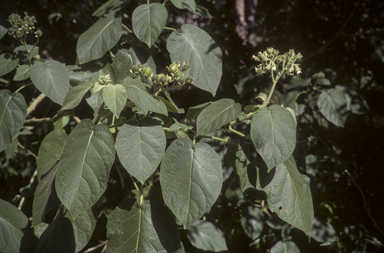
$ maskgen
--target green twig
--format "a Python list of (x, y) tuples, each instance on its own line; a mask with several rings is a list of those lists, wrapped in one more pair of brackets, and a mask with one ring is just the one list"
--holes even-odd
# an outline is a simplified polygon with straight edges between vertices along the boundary
[(229, 131), (230, 131), (248, 140), (250, 140), (252, 139), (248, 136), (242, 133), (237, 131), (238, 130), (233, 129), (232, 126), (230, 126), (228, 127)]
[(177, 29), (169, 27), (164, 27), (164, 29), (175, 31), (177, 30)]
[(130, 177), (132, 182), (133, 182), (134, 185), (137, 191), (141, 191), (140, 190), (133, 177), (129, 174)]
[(201, 135), (197, 135), (199, 136), (195, 136), (195, 138), (209, 138), (215, 140), (221, 141), (227, 143), (229, 142), (229, 140), (220, 138), (218, 137), (211, 136)]
[(123, 24), (122, 23), (123, 28), (125, 28), (129, 33), (133, 33), (132, 30), (131, 30), (126, 26)]
[(27, 84), (26, 84), (21, 87), (14, 92), (16, 93), (28, 86), (33, 84), (34, 83), (29, 83)]

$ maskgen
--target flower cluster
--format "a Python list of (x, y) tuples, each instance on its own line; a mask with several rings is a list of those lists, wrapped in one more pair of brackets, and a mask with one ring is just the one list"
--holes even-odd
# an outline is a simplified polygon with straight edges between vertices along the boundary
[(98, 81), (97, 82), (98, 85), (109, 85), (107, 84), (111, 83), (112, 79), (111, 80), (110, 74), (101, 74), (99, 77)]
[(296, 54), (293, 49), (286, 53), (282, 55), (280, 55), (278, 50), (271, 48), (267, 48), (267, 50), (263, 52), (259, 52), (257, 55), (252, 57), (255, 61), (262, 62), (254, 69), (258, 73), (265, 73), (271, 71), (282, 71), (289, 75), (299, 74), (302, 73), (299, 64), (295, 64), (295, 61), (303, 57), (300, 53)]
[[(8, 29), (8, 33), (16, 39), (22, 42), (26, 40), (26, 36), (33, 30), (35, 29), (35, 26), (36, 20), (35, 16), (30, 16), (26, 15), (23, 20), (18, 14), (12, 14), (8, 16), (8, 21), (11, 25), (12, 26)], [(38, 30), (34, 32), (36, 37), (38, 38), (42, 36), (42, 34), (41, 30)]]

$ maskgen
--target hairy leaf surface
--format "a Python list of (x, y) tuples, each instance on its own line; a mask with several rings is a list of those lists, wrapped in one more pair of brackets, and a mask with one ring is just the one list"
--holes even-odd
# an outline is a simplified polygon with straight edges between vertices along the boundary
[(157, 121), (147, 118), (145, 118), (139, 122), (129, 122), (123, 125), (118, 134), (116, 140), (116, 150), (121, 163), (128, 172), (129, 173), (136, 178), (143, 184), (152, 174), (156, 169), (162, 158), (165, 150), (166, 142), (166, 138), (161, 125)]
[(1, 90), (0, 93), (0, 152), (2, 151), (10, 145), (14, 136), (15, 136), (23, 125), (26, 117), (27, 110), (27, 106), (23, 96), (19, 93), (12, 93), (8, 90)]
[(192, 141), (186, 137), (173, 141), (166, 151), (161, 166), (160, 182), (164, 200), (166, 204), (186, 228), (192, 224), (202, 216), (215, 202), (221, 190), (223, 180), (223, 176), (221, 166), (221, 161), (217, 153), (208, 144), (200, 142), (193, 145)]
[(108, 107), (111, 112), (117, 117), (118, 119), (121, 112), (124, 108), (126, 104), (127, 100), (127, 96), (126, 89), (120, 84), (108, 84), (103, 90), (103, 99), (105, 103)]
[(215, 95), (222, 75), (222, 51), (208, 33), (198, 27), (188, 24), (184, 24), (181, 29), (173, 32), (168, 39), (167, 44), (167, 49), (170, 53), (172, 62), (173, 61), (181, 60), (179, 61), (191, 63), (191, 70), (184, 72), (193, 76), (194, 78), (193, 85), (209, 92), (213, 95)]
[(58, 165), (56, 176), (56, 191), (58, 196), (61, 201), (68, 209), (74, 218), (86, 210), (93, 206), (106, 189), (108, 181), (110, 169), (114, 161), (115, 155), (114, 139), (107, 126), (101, 124), (94, 126), (91, 120), (86, 119), (80, 122), (70, 134), (65, 145), (62, 157)]
[(58, 104), (62, 105), (66, 95), (69, 90), (69, 76), (67, 71), (64, 65), (59, 62), (52, 60), (48, 60), (43, 63), (41, 62), (37, 62), (33, 64), (30, 73), (30, 77), (33, 83), (40, 92), (44, 93), (48, 97), (54, 102)]
[(286, 109), (278, 105), (272, 105), (272, 106), (259, 109), (252, 119), (251, 126), (251, 137), (256, 150), (261, 156), (268, 167), (269, 170), (283, 162), (291, 156), (296, 144), (296, 124), (290, 112)]

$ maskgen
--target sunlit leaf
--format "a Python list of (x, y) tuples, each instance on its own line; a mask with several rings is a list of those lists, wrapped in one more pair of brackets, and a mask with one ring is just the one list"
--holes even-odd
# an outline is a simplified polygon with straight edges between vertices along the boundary
[(74, 108), (79, 105), (84, 96), (92, 87), (95, 84), (96, 80), (95, 81), (92, 77), (80, 83), (80, 84), (70, 89), (65, 98), (61, 110), (69, 110)]

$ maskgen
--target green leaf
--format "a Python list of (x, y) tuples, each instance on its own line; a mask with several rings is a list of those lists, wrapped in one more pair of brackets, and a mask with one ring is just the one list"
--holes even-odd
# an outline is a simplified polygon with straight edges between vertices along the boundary
[(168, 39), (167, 44), (167, 49), (170, 53), (172, 62), (179, 60), (183, 62), (189, 62), (191, 66), (191, 70), (185, 72), (185, 74), (191, 74), (194, 78), (193, 85), (209, 92), (213, 95), (215, 95), (222, 75), (222, 51), (208, 33), (201, 29), (195, 26), (187, 24), (184, 24), (181, 29), (173, 32)]
[(159, 99), (166, 105), (168, 112), (179, 113), (177, 114), (182, 114), (185, 112), (184, 109), (180, 108), (179, 109), (172, 99), (170, 95), (167, 91), (164, 91), (164, 95), (165, 95), (167, 99), (164, 98), (160, 96), (155, 97)]
[(55, 131), (57, 129), (62, 129), (68, 124), (70, 120), (70, 116), (71, 112), (69, 111), (60, 111), (52, 118), (52, 122), (54, 126)]
[(166, 145), (166, 138), (162, 127), (158, 121), (149, 118), (145, 118), (139, 122), (135, 122), (133, 121), (123, 125), (120, 130), (116, 138), (116, 150), (121, 163), (128, 172), (143, 184), (152, 174), (156, 169), (162, 159)]
[(105, 14), (113, 14), (119, 11), (132, 1), (133, 0), (109, 0), (97, 9), (92, 15), (93, 16), (101, 17), (102, 16)]
[(308, 78), (304, 79), (301, 77), (296, 75), (295, 77), (294, 75), (286, 87), (286, 89), (290, 89), (298, 87), (303, 87), (308, 86), (311, 82), (311, 78)]
[(41, 62), (34, 63), (32, 67), (30, 73), (30, 77), (33, 83), (37, 89), (49, 97), (53, 101), (58, 104), (62, 105), (66, 95), (69, 90), (69, 76), (67, 71), (64, 65), (56, 61), (52, 60), (48, 60), (43, 63)]
[(112, 66), (116, 73), (117, 81), (119, 83), (123, 83), (124, 79), (127, 77), (132, 75), (130, 71), (131, 68), (133, 64), (133, 60), (132, 56), (128, 50), (126, 49), (122, 49), (117, 52), (117, 53), (114, 58)]
[(212, 102), (209, 102), (205, 103), (192, 107), (189, 108), (187, 114), (187, 119), (197, 119), (197, 118), (202, 111), (208, 106), (212, 104)]
[(194, 247), (205, 251), (216, 252), (226, 251), (228, 250), (224, 236), (220, 229), (215, 226), (215, 225), (208, 221), (198, 220), (186, 230), (186, 234), (188, 239)]
[(209, 210), (216, 200), (222, 187), (223, 177), (221, 165), (221, 161), (217, 153), (208, 144), (200, 142), (193, 145), (192, 140), (185, 138), (174, 140), (166, 151), (161, 166), (160, 183), (165, 203), (186, 228), (199, 219), (205, 212)]
[(283, 242), (284, 241), (279, 241), (270, 249), (270, 253), (300, 253), (300, 250), (293, 241), (289, 241)]
[(195, 14), (204, 18), (212, 19), (214, 17), (209, 13), (208, 9), (203, 6), (199, 5), (196, 5), (196, 6), (195, 10), (194, 10), (188, 6), (187, 9), (191, 12)]
[(288, 107), (292, 109), (296, 108), (295, 107), (295, 105), (297, 98), (303, 93), (298, 90), (294, 90), (289, 92), (288, 92), (284, 98), (283, 103), (284, 107)]
[(127, 102), (127, 94), (125, 88), (120, 84), (108, 84), (103, 90), (103, 99), (105, 103), (108, 107), (110, 111), (112, 111), (114, 115), (115, 115), (118, 119), (121, 112), (124, 108)]
[(212, 103), (212, 104), (207, 107), (201, 112), (197, 118), (196, 126), (197, 128), (197, 135), (205, 135), (211, 133), (230, 122), (234, 120), (238, 116), (241, 111), (241, 105), (237, 103), (231, 99), (222, 99)]
[(3, 236), (0, 236), (0, 252), (20, 252), (20, 248), (22, 239), (24, 235), (23, 231), (27, 226), (28, 222), (28, 218), (16, 207), (4, 200), (0, 199), (0, 234)]
[(0, 76), (6, 75), (7, 74), (13, 70), (15, 69), (18, 64), (19, 60), (20, 59), (8, 53), (6, 53), (0, 55)]
[(318, 99), (317, 104), (321, 113), (327, 120), (340, 127), (344, 127), (344, 125), (348, 115), (348, 107), (347, 100), (343, 92), (338, 89), (330, 89), (325, 92), (325, 91), (321, 93)]
[(33, 226), (37, 226), (45, 220), (45, 216), (51, 209), (60, 204), (60, 201), (57, 196), (55, 188), (55, 177), (57, 169), (57, 166), (54, 166), (48, 173), (39, 180), (39, 183), (35, 191), (32, 210), (33, 214), (33, 218), (32, 223)]
[(256, 150), (264, 160), (269, 170), (283, 162), (290, 157), (295, 147), (296, 141), (296, 124), (290, 112), (286, 109), (278, 105), (272, 105), (272, 106), (259, 109), (252, 119), (251, 126), (251, 137)]
[(145, 49), (138, 47), (131, 47), (128, 51), (128, 52), (133, 60), (133, 64), (142, 64), (146, 67), (150, 67), (152, 69), (153, 73), (156, 73), (156, 65), (152, 57)]
[(22, 81), (30, 77), (30, 66), (28, 65), (23, 65), (18, 68), (17, 67), (16, 73), (13, 79), (15, 81)]
[(91, 209), (88, 210), (82, 213), (74, 220), (73, 220), (68, 211), (62, 206), (59, 210), (57, 215), (53, 221), (43, 233), (40, 238), (40, 240), (36, 250), (36, 252), (67, 252), (78, 252), (86, 246), (92, 235), (94, 229), (96, 225), (96, 220), (93, 214)]
[(1, 90), (0, 93), (0, 152), (10, 145), (14, 136), (16, 135), (23, 125), (26, 117), (27, 110), (27, 106), (23, 96), (19, 93), (12, 93), (8, 90)]
[(166, 23), (168, 17), (168, 13), (166, 8), (161, 4), (157, 3), (153, 3), (149, 5), (145, 4), (141, 5), (135, 9), (132, 15), (133, 31), (139, 40), (147, 44), (149, 48), (154, 44), (157, 39), (162, 31)]
[(37, 164), (37, 176), (38, 180), (53, 167), (60, 158), (62, 154), (64, 146), (66, 142), (67, 137), (66, 133), (64, 129), (59, 129), (51, 132), (44, 138), (39, 149)]
[[(19, 60), (28, 64), (29, 64), (28, 52), (27, 51), (24, 45), (19, 45), (21, 46), (16, 47), (13, 52), (14, 52), (14, 55), (19, 58)], [(27, 47), (30, 52), (30, 57), (32, 58), (38, 55), (39, 51), (39, 47), (38, 47), (31, 45), (27, 45)]]
[(187, 9), (192, 11), (193, 12), (197, 11), (196, 10), (196, 4), (195, 0), (171, 0), (175, 7), (179, 9)]
[(167, 208), (163, 205), (147, 200), (139, 205), (133, 197), (122, 201), (118, 206), (108, 217), (107, 231), (108, 243), (107, 252), (152, 252), (176, 252), (180, 247), (180, 236), (175, 222), (173, 217)]
[(58, 164), (56, 179), (56, 191), (58, 196), (61, 201), (69, 210), (73, 218), (76, 218), (79, 214), (93, 206), (104, 192), (107, 186), (110, 170), (115, 158), (115, 154), (114, 139), (107, 126), (101, 124), (94, 126), (91, 120), (86, 119), (80, 122), (70, 134), (65, 145), (61, 160)]
[(335, 89), (339, 90), (344, 93), (344, 95), (347, 101), (347, 108), (354, 114), (363, 114), (368, 112), (369, 111), (369, 107), (363, 97), (361, 96), (355, 91), (348, 87), (339, 85), (336, 85)]
[(330, 84), (331, 86), (331, 83), (329, 79), (325, 78), (321, 78), (316, 80), (316, 84), (329, 86)]
[(310, 178), (298, 172), (293, 156), (290, 156), (285, 162), (276, 167), (276, 171), (273, 180), (269, 185), (264, 188), (267, 193), (267, 199), (270, 210), (277, 213), (280, 218), (285, 221), (308, 234), (314, 217), (313, 205), (310, 188)]
[(141, 108), (148, 111), (154, 112), (165, 115), (169, 115), (167, 109), (165, 105), (162, 101), (155, 98), (145, 90), (136, 85), (140, 85), (142, 86), (146, 84), (142, 83), (139, 79), (134, 79), (129, 85), (125, 85), (125, 86), (127, 93), (128, 98)]
[(84, 96), (92, 87), (96, 82), (92, 77), (80, 83), (80, 84), (71, 88), (64, 99), (62, 108), (60, 109), (61, 111), (65, 110), (69, 110), (74, 108), (79, 105)]
[(305, 170), (307, 174), (311, 175), (315, 177), (318, 171), (319, 163), (317, 157), (317, 156), (310, 154), (305, 157), (306, 170)]
[(80, 63), (83, 64), (88, 62), (102, 57), (105, 53), (116, 45), (121, 36), (122, 32), (122, 22), (120, 18), (115, 18), (113, 14), (108, 14), (99, 20), (87, 30), (87, 31), (80, 35), (77, 45), (77, 53)]
[(243, 210), (241, 219), (240, 220), (242, 226), (244, 231), (251, 240), (253, 241), (258, 238), (263, 230), (265, 222), (264, 214), (263, 213), (260, 209), (260, 208), (249, 205)]

